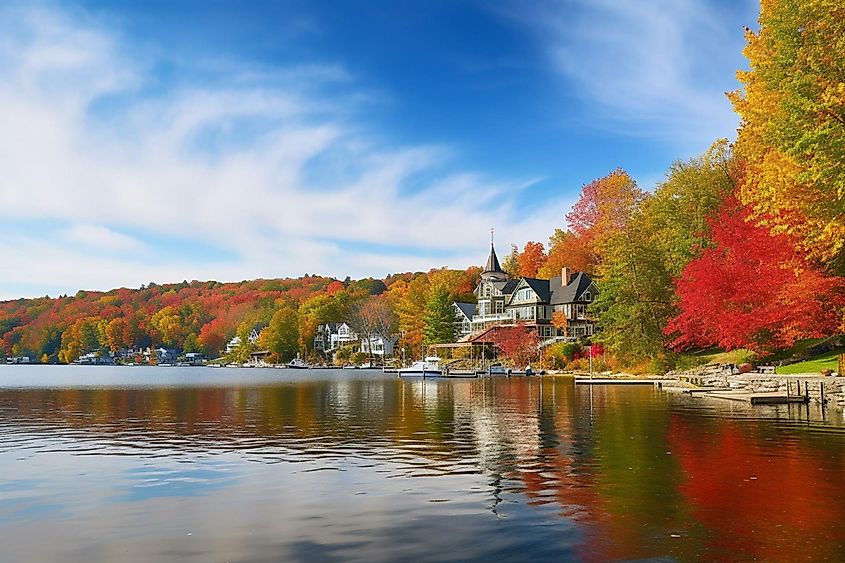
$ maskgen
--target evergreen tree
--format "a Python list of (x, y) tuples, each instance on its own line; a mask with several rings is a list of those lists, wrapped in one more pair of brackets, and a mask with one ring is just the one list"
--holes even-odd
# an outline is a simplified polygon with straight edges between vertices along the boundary
[(454, 342), (456, 329), (456, 316), (451, 297), (447, 289), (441, 285), (432, 289), (429, 298), (425, 318), (424, 332), (426, 345)]

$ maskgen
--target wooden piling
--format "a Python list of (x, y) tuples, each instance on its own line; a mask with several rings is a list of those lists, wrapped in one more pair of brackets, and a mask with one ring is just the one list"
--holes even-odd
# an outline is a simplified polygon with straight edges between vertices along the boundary
[(824, 389), (824, 382), (820, 382), (820, 401), (822, 406), (826, 405), (825, 404)]

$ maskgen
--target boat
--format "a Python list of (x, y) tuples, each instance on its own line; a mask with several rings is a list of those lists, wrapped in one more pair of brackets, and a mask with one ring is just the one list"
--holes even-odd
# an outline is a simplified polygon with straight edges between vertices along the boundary
[(411, 366), (398, 369), (399, 377), (409, 376), (432, 377), (439, 377), (443, 375), (443, 371), (439, 364), (440, 358), (435, 356), (431, 356), (424, 359), (414, 362)]
[(507, 375), (507, 376), (511, 375), (512, 371), (511, 369), (501, 365), (502, 364), (494, 364), (489, 367), (487, 371), (487, 375)]
[(309, 369), (312, 367), (305, 362), (305, 361), (298, 357), (292, 360), (285, 365), (289, 369)]

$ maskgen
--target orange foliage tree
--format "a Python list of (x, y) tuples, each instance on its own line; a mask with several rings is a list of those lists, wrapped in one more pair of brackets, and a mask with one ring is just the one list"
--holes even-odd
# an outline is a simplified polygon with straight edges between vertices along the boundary
[(536, 277), (546, 258), (543, 243), (530, 241), (525, 244), (523, 251), (519, 255), (518, 261), (519, 269), (519, 275), (526, 277)]

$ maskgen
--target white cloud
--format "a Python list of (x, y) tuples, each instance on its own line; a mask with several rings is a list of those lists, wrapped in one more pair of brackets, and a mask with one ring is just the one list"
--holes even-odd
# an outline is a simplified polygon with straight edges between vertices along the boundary
[[(212, 81), (206, 67), (201, 81), (181, 80), (178, 87), (166, 88), (151, 70), (157, 61), (128, 55), (135, 47), (113, 30), (71, 14), (33, 9), (0, 11), (0, 207), (0, 218), (7, 228), (0, 240), (0, 280), (0, 297), (24, 287), (29, 294), (42, 294), (45, 287), (100, 289), (195, 278), (226, 280), (317, 273), (340, 276), (383, 275), (388, 272), (448, 265), (461, 267), (484, 260), (489, 226), (495, 225), (502, 246), (509, 241), (544, 240), (553, 225), (560, 224), (569, 200), (553, 201), (539, 213), (518, 213), (513, 198), (533, 185), (529, 180), (494, 180), (470, 171), (441, 172), (455, 165), (445, 147), (390, 147), (356, 117), (361, 103), (379, 103), (340, 68), (304, 65), (275, 72), (245, 64), (246, 71), (222, 72)], [(166, 247), (169, 241), (220, 249), (218, 253), (184, 251), (176, 259)], [(33, 224), (68, 226), (65, 239), (33, 232)], [(322, 164), (333, 168), (319, 185), (308, 178)], [(406, 186), (421, 173), (435, 180), (409, 191)], [(348, 245), (365, 250), (353, 253), (341, 250)], [(404, 254), (390, 247), (411, 249)]]
[(102, 250), (113, 253), (124, 252), (143, 252), (148, 248), (144, 243), (130, 236), (99, 225), (83, 224), (77, 224), (64, 231), (63, 236), (67, 241), (85, 247)]
[[(744, 44), (742, 25), (752, 25), (757, 2), (745, 0), (730, 7), (718, 7), (704, 0), (560, 0), (536, 5), (527, 13), (521, 5), (506, 14), (526, 24), (538, 34), (554, 69), (565, 78), (596, 113), (590, 117), (606, 127), (635, 136), (655, 137), (670, 141), (685, 152), (698, 152), (720, 137), (733, 137), (739, 122), (723, 92), (737, 88), (733, 70), (742, 64), (741, 51)], [(726, 26), (723, 12), (729, 9), (752, 21), (736, 20), (733, 26)]]

